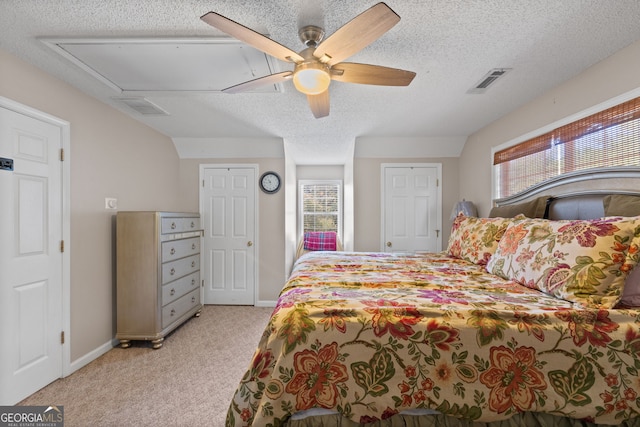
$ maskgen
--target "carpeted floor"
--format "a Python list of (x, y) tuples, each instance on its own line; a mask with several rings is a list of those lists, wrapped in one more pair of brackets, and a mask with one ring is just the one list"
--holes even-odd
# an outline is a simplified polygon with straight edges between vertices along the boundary
[(136, 342), (128, 349), (115, 348), (66, 378), (58, 380), (19, 403), (19, 405), (64, 405), (65, 426), (224, 426), (225, 415), (235, 389), (248, 366), (263, 330), (273, 309), (242, 306), (211, 306), (205, 306), (200, 317), (191, 319), (167, 337), (162, 348), (158, 350), (151, 349), (148, 343)]

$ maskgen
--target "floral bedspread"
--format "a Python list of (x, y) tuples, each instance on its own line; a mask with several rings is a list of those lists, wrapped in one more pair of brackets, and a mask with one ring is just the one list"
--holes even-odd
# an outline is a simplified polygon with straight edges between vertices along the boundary
[(487, 273), (483, 267), (442, 254), (399, 255), (376, 253), (312, 252), (300, 258), (284, 288), (251, 363), (236, 392), (227, 415), (227, 426), (280, 426), (295, 412), (313, 408), (332, 408), (355, 422), (372, 422), (412, 408), (432, 409), (452, 416), (484, 422), (505, 419), (521, 411), (543, 412), (607, 424), (619, 424), (622, 420), (640, 416), (640, 309), (622, 308), (612, 310), (575, 308), (572, 304)]

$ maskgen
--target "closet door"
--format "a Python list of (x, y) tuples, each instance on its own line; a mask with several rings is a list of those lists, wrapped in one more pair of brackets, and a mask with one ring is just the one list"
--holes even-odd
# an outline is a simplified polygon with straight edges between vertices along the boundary
[(63, 360), (63, 308), (62, 195), (61, 130), (58, 126), (0, 107), (0, 156), (2, 167), (0, 171), (0, 234), (2, 241), (0, 249), (0, 328), (2, 339), (0, 346), (0, 405), (12, 405), (62, 376)]
[(246, 166), (212, 167), (202, 168), (201, 212), (204, 228), (203, 250), (204, 304), (235, 305), (255, 305), (257, 247), (256, 242), (256, 167)]
[(440, 185), (440, 168), (437, 166), (417, 165), (405, 165), (383, 166), (383, 202), (382, 223), (383, 237), (381, 250), (387, 252), (407, 252), (424, 251), (435, 252), (441, 250), (441, 228)]

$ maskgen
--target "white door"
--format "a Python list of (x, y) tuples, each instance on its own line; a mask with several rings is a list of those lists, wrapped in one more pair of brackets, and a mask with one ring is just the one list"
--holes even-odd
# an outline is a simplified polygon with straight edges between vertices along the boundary
[(440, 174), (440, 166), (383, 166), (383, 173), (383, 250), (387, 252), (403, 252), (426, 251), (435, 252), (441, 250), (440, 223), (441, 223), (439, 186)]
[(61, 376), (63, 347), (61, 342), (62, 326), (62, 270), (63, 260), (61, 251), (62, 231), (62, 165), (59, 155), (62, 147), (61, 127), (0, 107), (0, 192), (0, 332), (0, 405), (13, 405)]
[(256, 216), (255, 212), (256, 202), (256, 168), (252, 166), (247, 167), (235, 166), (233, 167), (206, 167), (202, 169), (201, 213), (204, 223), (203, 258), (205, 283), (204, 288), (204, 304), (235, 305), (255, 305), (256, 263)]

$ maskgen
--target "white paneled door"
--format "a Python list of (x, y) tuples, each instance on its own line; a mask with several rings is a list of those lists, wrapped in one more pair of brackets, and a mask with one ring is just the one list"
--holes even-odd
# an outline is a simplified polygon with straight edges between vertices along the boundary
[(0, 405), (14, 404), (53, 381), (62, 376), (63, 361), (62, 327), (62, 287), (63, 259), (61, 250), (62, 232), (62, 165), (60, 155), (62, 144), (61, 127), (0, 107), (0, 210)]
[(383, 177), (383, 231), (382, 250), (388, 252), (405, 252), (426, 251), (435, 252), (441, 250), (441, 242), (440, 185), (440, 165), (428, 166), (387, 166), (383, 165), (382, 171)]
[(253, 166), (234, 166), (225, 167), (201, 167), (201, 214), (204, 224), (203, 256), (204, 292), (204, 304), (245, 305), (255, 305), (256, 269), (256, 180), (257, 168)]

